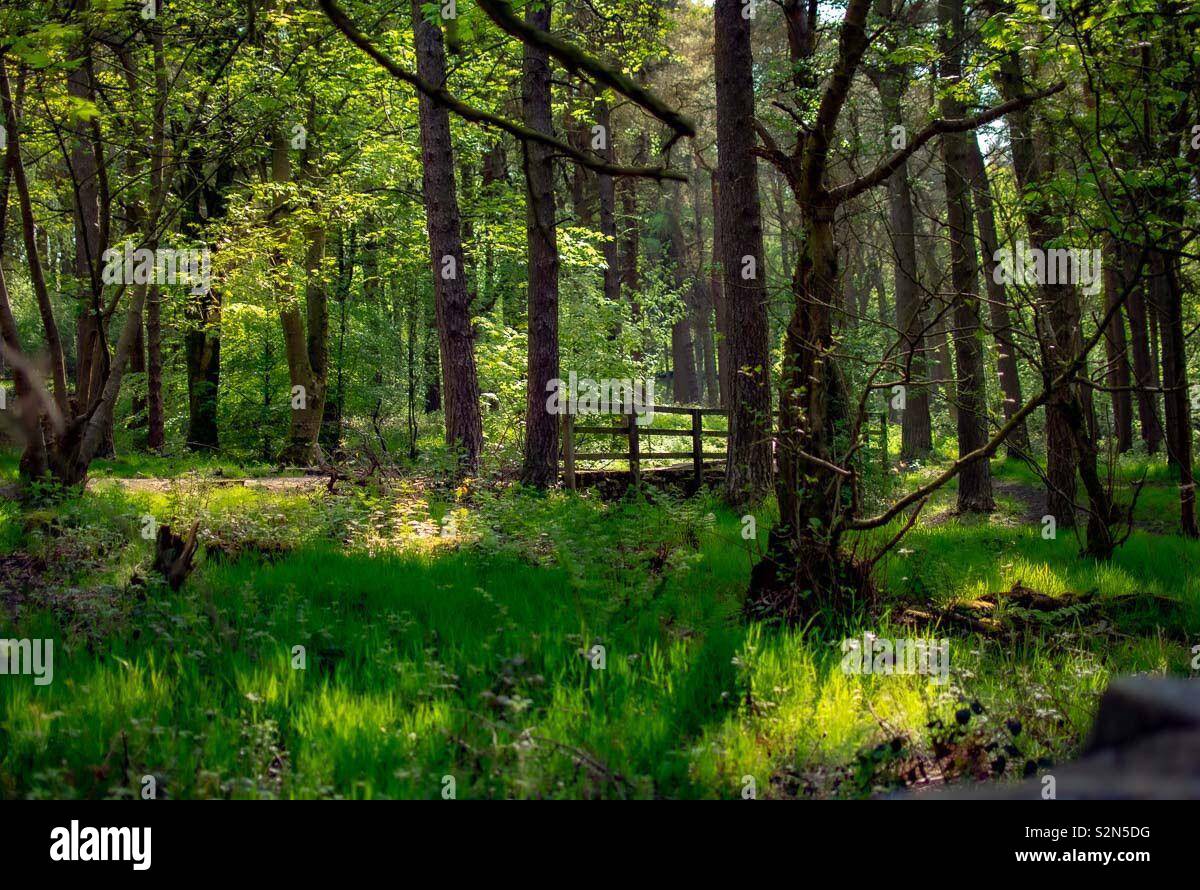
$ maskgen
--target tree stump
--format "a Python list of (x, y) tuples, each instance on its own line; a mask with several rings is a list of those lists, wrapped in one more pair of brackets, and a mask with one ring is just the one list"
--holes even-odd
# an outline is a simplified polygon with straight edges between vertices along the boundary
[(192, 571), (194, 558), (198, 545), (197, 539), (199, 520), (195, 520), (185, 539), (177, 535), (166, 525), (160, 526), (157, 531), (154, 569), (163, 575), (172, 590), (178, 590), (183, 584)]

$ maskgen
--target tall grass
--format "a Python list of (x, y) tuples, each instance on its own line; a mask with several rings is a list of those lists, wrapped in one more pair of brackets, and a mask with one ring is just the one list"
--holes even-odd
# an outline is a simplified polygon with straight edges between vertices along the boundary
[[(873, 790), (848, 770), (862, 750), (894, 737), (927, 749), (934, 726), (977, 700), (985, 733), (1016, 713), (1027, 723), (1028, 756), (1064, 757), (1076, 750), (1107, 678), (1116, 671), (1186, 672), (1189, 655), (1177, 632), (1197, 632), (1199, 543), (1138, 532), (1109, 566), (1080, 561), (1069, 538), (1047, 541), (1009, 516), (918, 527), (878, 569), (892, 602), (965, 599), (1021, 581), (1046, 592), (1157, 593), (1185, 603), (1186, 627), (1159, 634), (1150, 622), (1121, 643), (1076, 632), (1010, 644), (953, 634), (949, 685), (921, 676), (848, 675), (840, 669), (842, 638), (866, 631), (911, 637), (887, 616), (855, 619), (844, 627), (783, 629), (744, 623), (739, 610), (750, 567), (764, 545), (771, 514), (757, 515), (758, 538), (743, 540), (743, 518), (711, 500), (676, 501), (664, 496), (605, 503), (593, 496), (520, 490), (369, 495), (272, 494), (248, 488), (208, 489), (193, 481), (171, 491), (130, 496), (110, 485), (41, 511), (0, 510), (0, 542), (44, 557), (95, 541), (107, 550), (94, 564), (59, 573), (53, 566), (4, 618), (6, 636), (48, 637), (56, 641), (54, 682), (42, 688), (23, 676), (0, 677), (0, 793), (5, 797), (120, 797), (140, 794), (145, 775), (171, 797), (439, 797), (452, 777), (457, 797), (737, 797), (752, 776), (759, 796), (811, 793), (859, 796)], [(275, 544), (266, 557), (251, 547), (233, 559), (206, 558), (183, 590), (173, 593), (152, 579), (138, 518), (147, 511), (166, 522), (201, 515), (212, 540)]]

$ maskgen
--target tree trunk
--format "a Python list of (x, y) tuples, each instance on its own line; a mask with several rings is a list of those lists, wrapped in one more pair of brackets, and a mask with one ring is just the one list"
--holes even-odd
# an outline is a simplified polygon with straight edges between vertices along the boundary
[[(844, 431), (848, 413), (846, 386), (835, 357), (832, 315), (840, 300), (834, 220), (838, 209), (825, 185), (829, 148), (840, 111), (868, 41), (865, 29), (870, 0), (850, 0), (842, 25), (836, 71), (821, 100), (821, 124), (806, 135), (804, 149), (788, 176), (800, 211), (802, 249), (793, 281), (793, 310), (785, 332), (777, 455), (779, 471), (775, 487), (780, 519), (770, 534), (766, 553), (753, 569), (745, 609), (749, 615), (799, 622), (832, 605), (837, 597), (862, 590), (865, 579), (860, 566), (840, 552), (844, 518), (852, 500), (853, 481), (844, 485), (852, 472), (839, 466), (838, 433)], [(816, 11), (791, 0), (785, 4), (796, 79), (803, 76), (804, 58), (815, 45)], [(718, 35), (729, 26), (719, 19)], [(733, 227), (726, 225), (725, 237), (732, 237)]]
[[(279, 457), (280, 463), (299, 466), (313, 465), (320, 461), (321, 453), (318, 441), (324, 408), (328, 361), (327, 333), (328, 329), (327, 292), (320, 276), (325, 247), (325, 230), (322, 222), (315, 218), (303, 227), (306, 247), (304, 260), (305, 278), (303, 315), (299, 303), (286, 294), (279, 313), (284, 336), (285, 354), (289, 371), (291, 409), (288, 438)], [(272, 178), (277, 184), (290, 181), (289, 142), (276, 130), (272, 140)], [(309, 146), (316, 142), (315, 105), (310, 101), (308, 119)], [(302, 156), (302, 165), (306, 175), (311, 175), (311, 147), (306, 147)]]
[(742, 16), (743, 4), (737, 0), (717, 0), (715, 7), (715, 49), (718, 161), (725, 298), (728, 320), (730, 379), (728, 404), (729, 422), (725, 494), (735, 504), (753, 503), (768, 492), (773, 475), (771, 440), (771, 409), (765, 279), (765, 259), (755, 149), (753, 67), (749, 19)]
[[(137, 334), (129, 358), (129, 373), (134, 374), (146, 374), (146, 361), (145, 324), (139, 324)], [(136, 429), (142, 427), (146, 422), (145, 414), (147, 409), (146, 399), (137, 394), (132, 398), (131, 411), (131, 416), (127, 424), (127, 429)]]
[[(1157, 454), (1162, 440), (1162, 428), (1157, 409), (1157, 401), (1154, 393), (1155, 377), (1149, 337), (1149, 322), (1143, 283), (1138, 281), (1131, 289), (1126, 301), (1126, 308), (1130, 323), (1130, 335), (1134, 377), (1137, 388), (1137, 403), (1140, 434), (1149, 455)], [(1136, 272), (1135, 249), (1128, 245), (1122, 245), (1122, 259), (1121, 268), (1123, 287), (1127, 285)]]
[(672, 325), (671, 338), (673, 374), (673, 398), (677, 404), (694, 405), (699, 403), (700, 395), (692, 321), (696, 314), (694, 303), (694, 293), (689, 285), (687, 272), (686, 247), (680, 220), (681, 204), (679, 183), (671, 185), (671, 196), (665, 213), (665, 233), (668, 259), (672, 268), (675, 286), (683, 302), (683, 313)]
[(1198, 537), (1195, 509), (1195, 485), (1192, 460), (1192, 438), (1189, 391), (1187, 377), (1186, 335), (1183, 314), (1183, 296), (1174, 255), (1156, 249), (1151, 255), (1151, 286), (1157, 291), (1162, 321), (1164, 403), (1166, 423), (1166, 441), (1168, 453), (1180, 476), (1181, 528), (1187, 537)]
[(776, 492), (780, 513), (779, 523), (771, 530), (766, 554), (752, 571), (746, 612), (753, 617), (779, 618), (789, 623), (799, 622), (829, 603), (828, 598), (846, 589), (859, 590), (863, 580), (855, 565), (840, 554), (840, 515), (849, 504), (849, 486), (842, 486), (842, 476), (828, 468), (838, 461), (835, 437), (847, 414), (845, 385), (832, 354), (834, 346), (831, 308), (837, 305), (837, 269), (832, 207), (802, 205), (804, 250), (793, 283), (795, 306), (784, 336), (784, 367), (780, 399)]
[(153, 451), (161, 450), (165, 444), (165, 423), (164, 419), (162, 339), (161, 328), (161, 292), (156, 284), (150, 288), (147, 298), (146, 313), (147, 383), (147, 448)]
[(436, 303), (432, 300), (423, 308), (424, 334), (422, 346), (422, 377), (424, 385), (423, 412), (429, 414), (439, 412), (442, 408), (441, 378), (440, 371), (440, 346), (436, 320)]
[[(102, 175), (98, 144), (93, 138), (92, 122), (80, 118), (68, 126), (73, 136), (69, 164), (72, 181), (75, 242), (74, 269), (79, 307), (76, 323), (76, 396), (80, 412), (85, 411), (99, 396), (109, 371), (110, 358), (106, 336), (106, 320), (103, 312), (100, 267), (101, 252), (107, 247), (103, 242), (100, 186)], [(78, 102), (94, 102), (91, 37), (85, 33), (75, 53), (76, 66), (67, 75), (68, 94)], [(112, 431), (110, 427), (104, 431), (101, 453), (112, 453)]]
[[(211, 286), (205, 294), (186, 294), (184, 306), (185, 329), (184, 345), (188, 395), (188, 424), (186, 436), (187, 448), (196, 451), (215, 451), (219, 446), (218, 403), (220, 380), (221, 336), (221, 295), (217, 288)], [(181, 230), (191, 237), (200, 239), (204, 223), (222, 220), (227, 212), (227, 189), (233, 184), (234, 170), (229, 162), (220, 160), (211, 181), (205, 175), (205, 154), (198, 148), (190, 153), (182, 174), (182, 192), (191, 197), (181, 213)], [(154, 301), (150, 311), (159, 312), (158, 301)]]
[[(622, 180), (620, 192), (624, 229), (620, 252), (621, 278), (621, 287), (630, 304), (630, 316), (636, 327), (641, 320), (641, 307), (639, 299), (640, 277), (639, 265), (641, 222), (638, 203), (637, 179), (631, 177)], [(645, 160), (647, 142), (645, 132), (638, 134), (637, 148), (634, 157), (634, 164), (642, 164)], [(631, 351), (634, 362), (642, 362), (644, 352), (638, 345)]]
[[(902, 342), (899, 358), (902, 370), (900, 380), (905, 389), (905, 403), (901, 420), (902, 430), (901, 457), (909, 461), (926, 455), (933, 449), (928, 388), (922, 383), (928, 377), (925, 340), (921, 316), (922, 301), (917, 284), (915, 224), (907, 160), (888, 179), (888, 194), (891, 242), (894, 259), (894, 283), (897, 320)], [(885, 72), (878, 84), (885, 115), (885, 123), (891, 126), (904, 126), (901, 111), (902, 70), (892, 68)]]
[(709, 275), (710, 263), (706, 260), (705, 249), (703, 202), (703, 193), (700, 171), (696, 170), (692, 178), (692, 196), (696, 249), (696, 255), (694, 291), (697, 310), (695, 335), (699, 352), (702, 356), (703, 379), (706, 405), (719, 406), (721, 399), (717, 371), (716, 345), (712, 329), (713, 307), (712, 281)]
[[(1119, 453), (1129, 452), (1133, 446), (1131, 375), (1124, 318), (1123, 313), (1118, 310), (1114, 314), (1112, 320), (1105, 333), (1106, 369), (1105, 383), (1111, 390), (1115, 436)], [(1120, 298), (1123, 288), (1120, 266), (1121, 261), (1119, 247), (1111, 235), (1105, 238), (1103, 280), (1106, 312)]]
[[(603, 253), (605, 262), (604, 283), (605, 298), (613, 307), (620, 303), (621, 292), (621, 273), (619, 257), (619, 246), (615, 210), (615, 180), (611, 175), (599, 174), (598, 179), (598, 195), (600, 232), (604, 238)], [(597, 125), (602, 128), (604, 146), (598, 153), (604, 162), (615, 164), (610, 104), (605, 100), (598, 100), (596, 104)]]
[(719, 178), (716, 172), (711, 172), (711, 186), (713, 221), (713, 246), (710, 279), (710, 291), (712, 298), (716, 328), (718, 379), (721, 406), (728, 408), (731, 383), (728, 330), (728, 305), (725, 298), (723, 266), (724, 249), (721, 234), (721, 218), (719, 188)]
[[(442, 371), (442, 386), (447, 444), (461, 454), (461, 468), (468, 476), (477, 473), (482, 445), (482, 426), (466, 273), (460, 228), (461, 220), (456, 193), (448, 110), (423, 94), (418, 95), (423, 159), (423, 184), (434, 285)], [(425, 18), (419, 0), (413, 0), (412, 6), (418, 74), (428, 82), (443, 86), (446, 78), (446, 63), (440, 28)]]
[[(931, 231), (919, 231), (918, 254), (921, 261), (921, 272), (924, 290), (930, 295), (922, 307), (922, 328), (926, 330), (926, 343), (931, 379), (939, 381), (947, 413), (952, 424), (957, 427), (958, 417), (958, 396), (947, 331), (949, 325), (950, 308), (942, 297), (943, 276), (938, 257), (938, 240)], [(935, 405), (931, 399), (931, 416)]]
[[(974, 187), (974, 201), (983, 273), (988, 302), (989, 320), (997, 350), (997, 368), (1002, 398), (1004, 420), (1008, 421), (1024, 403), (1013, 334), (1014, 328), (1011, 309), (1004, 283), (996, 280), (997, 252), (999, 246), (990, 181), (976, 134), (967, 135), (968, 165), (967, 174)], [(1010, 456), (1029, 453), (1029, 437), (1027, 425), (1023, 420), (1007, 438), (1006, 447)]]
[[(969, 173), (970, 134), (950, 133), (941, 136), (947, 206), (947, 229), (950, 240), (951, 270), (954, 293), (953, 313), (955, 328), (954, 347), (959, 406), (957, 427), (959, 458), (984, 446), (988, 442), (986, 383), (979, 317), (978, 276)], [(962, 0), (939, 0), (938, 11), (940, 53), (942, 57), (940, 75), (947, 84), (958, 84), (961, 78), (964, 13)], [(977, 460), (964, 467), (959, 476), (957, 510), (966, 513), (982, 513), (994, 510), (989, 461)], [(948, 119), (965, 117), (963, 102), (948, 91), (941, 100), (941, 117)]]
[[(528, 257), (528, 335), (526, 428), (521, 478), (527, 484), (543, 488), (556, 482), (559, 438), (559, 418), (547, 410), (546, 400), (550, 381), (559, 378), (559, 264), (555, 212), (553, 156), (550, 148), (527, 141), (524, 145), (527, 194), (526, 222)], [(552, 134), (551, 73), (548, 53), (534, 46), (524, 43), (522, 108), (525, 125), (546, 134)], [(541, 31), (549, 32), (551, 17), (550, 3), (527, 5), (525, 23)]]
[[(1048, 513), (1056, 518), (1059, 527), (1075, 525), (1076, 473), (1082, 480), (1090, 502), (1085, 551), (1092, 557), (1107, 559), (1115, 547), (1112, 525), (1115, 518), (1111, 495), (1100, 478), (1098, 468), (1098, 444), (1087, 433), (1083, 403), (1076, 386), (1066, 382), (1051, 393), (1046, 405), (1047, 445)], [(1041, 305), (1038, 337), (1046, 383), (1059, 378), (1080, 350), (1080, 310), (1077, 292), (1072, 284), (1046, 283), (1039, 288)], [(1035, 130), (1033, 115), (1025, 109), (1007, 114), (1016, 183), (1022, 194), (1030, 194), (1054, 175), (1047, 135), (1040, 129)], [(1057, 243), (1062, 233), (1061, 223), (1047, 204), (1025, 201), (1022, 210), (1033, 247), (1045, 249)], [(1002, 57), (997, 78), (1003, 98), (1011, 100), (1026, 92), (1020, 58), (1015, 52)]]

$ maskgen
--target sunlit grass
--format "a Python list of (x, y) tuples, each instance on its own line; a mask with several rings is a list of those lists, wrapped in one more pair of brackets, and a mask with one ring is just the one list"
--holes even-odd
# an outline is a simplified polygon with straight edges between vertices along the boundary
[[(901, 736), (917, 747), (929, 745), (931, 720), (948, 719), (967, 700), (982, 702), (985, 729), (1020, 711), (1039, 734), (1028, 755), (1060, 758), (1075, 752), (1109, 676), (1130, 671), (1186, 672), (1189, 649), (1148, 622), (1119, 643), (1080, 636), (1032, 638), (1014, 645), (951, 632), (950, 683), (941, 685), (924, 676), (850, 676), (840, 669), (842, 638), (868, 631), (891, 637), (912, 636), (910, 628), (864, 617), (839, 628), (782, 629), (746, 624), (739, 613), (749, 570), (765, 543), (770, 511), (756, 513), (757, 539), (743, 540), (743, 517), (710, 499), (602, 502), (595, 495), (480, 489), (468, 495), (410, 490), (389, 499), (354, 490), (336, 498), (180, 481), (173, 489), (132, 494), (107, 483), (74, 500), (23, 512), (0, 511), (0, 539), (47, 558), (65, 546), (104, 545), (104, 559), (70, 579), (77, 589), (105, 584), (109, 593), (84, 612), (42, 602), (4, 630), (11, 636), (47, 636), (56, 640), (54, 683), (42, 688), (15, 676), (0, 682), (0, 796), (136, 797), (147, 775), (172, 797), (439, 797), (452, 777), (458, 797), (738, 797), (753, 776), (759, 797), (795, 792), (809, 782), (817, 793), (859, 796), (873, 788), (838, 770), (881, 741)], [(1138, 531), (1109, 565), (1082, 560), (1069, 532), (1047, 542), (1038, 527), (1004, 514), (917, 527), (876, 570), (888, 602), (949, 603), (1022, 583), (1046, 593), (1156, 594), (1183, 602), (1187, 634), (1200, 632), (1199, 543)], [(210, 538), (280, 543), (283, 550), (223, 560), (208, 556), (178, 594), (147, 580), (150, 545), (139, 533), (146, 512), (177, 526), (198, 515)]]

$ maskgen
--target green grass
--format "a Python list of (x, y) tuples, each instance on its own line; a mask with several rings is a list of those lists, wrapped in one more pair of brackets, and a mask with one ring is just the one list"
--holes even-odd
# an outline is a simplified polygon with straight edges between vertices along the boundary
[[(886, 784), (875, 746), (902, 737), (906, 752), (925, 755), (970, 701), (983, 712), (969, 717), (969, 740), (979, 749), (1003, 735), (1005, 718), (1021, 719), (1020, 760), (1060, 759), (1076, 752), (1109, 676), (1134, 671), (1186, 673), (1190, 656), (1181, 635), (1200, 632), (1199, 543), (1139, 531), (1108, 566), (1081, 561), (1069, 534), (1051, 542), (1010, 514), (918, 527), (878, 569), (889, 602), (966, 599), (1022, 581), (1045, 592), (1158, 593), (1182, 602), (1185, 626), (1158, 632), (1152, 613), (1131, 616), (1135, 631), (1116, 639), (1071, 628), (1008, 643), (951, 633), (951, 680), (943, 686), (924, 676), (849, 676), (840, 669), (842, 638), (869, 630), (888, 637), (912, 636), (887, 617), (860, 617), (839, 628), (786, 630), (747, 624), (739, 613), (748, 573), (772, 518), (758, 514), (758, 541), (742, 540), (742, 517), (707, 499), (604, 502), (593, 496), (506, 488), (456, 492), (408, 486), (383, 495), (350, 487), (337, 497), (217, 487), (190, 476), (168, 491), (131, 494), (99, 480), (82, 497), (49, 506), (0, 509), (0, 555), (20, 550), (44, 560), (45, 572), (23, 595), (19, 620), (3, 611), (6, 636), (55, 640), (55, 682), (42, 688), (23, 677), (0, 677), (0, 795), (7, 797), (117, 797), (137, 794), (147, 774), (171, 797), (438, 797), (452, 775), (458, 797), (738, 797), (752, 776), (759, 795), (863, 796)], [(150, 545), (139, 535), (145, 514), (177, 526), (199, 515), (209, 543), (238, 544), (241, 558), (206, 557), (181, 592), (168, 591), (149, 572)], [(292, 667), (295, 646), (305, 647), (305, 669)], [(591, 666), (597, 645), (604, 647), (604, 669)]]

